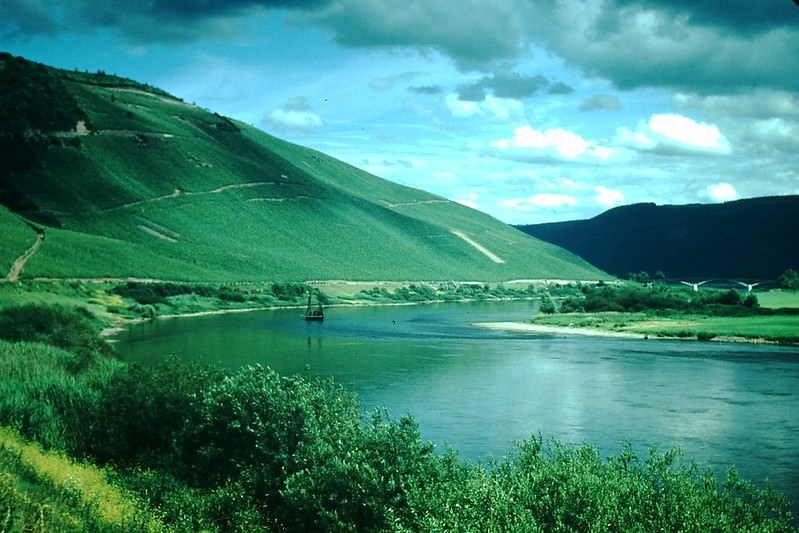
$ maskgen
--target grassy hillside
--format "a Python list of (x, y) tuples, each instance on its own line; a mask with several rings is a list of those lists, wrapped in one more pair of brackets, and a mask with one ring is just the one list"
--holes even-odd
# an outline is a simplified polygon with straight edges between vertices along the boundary
[[(607, 275), (565, 250), (530, 237), (482, 213), (434, 195), (386, 181), (315, 151), (282, 141), (259, 130), (186, 103), (162, 91), (113, 76), (59, 71), (6, 55), (0, 57), (0, 74), (7, 89), (0, 90), (0, 115), (8, 119), (0, 138), (20, 156), (0, 167), (0, 200), (9, 209), (0, 209), (0, 225), (5, 230), (0, 249), (0, 275), (9, 272), (13, 262), (35, 242), (36, 232), (27, 220), (45, 235), (41, 245), (23, 267), (22, 277), (141, 277), (180, 280), (308, 280), (312, 279), (413, 280), (608, 279)], [(58, 112), (52, 117), (35, 115), (30, 109), (50, 109), (53, 101)]]
[(564, 247), (602, 269), (619, 276), (643, 271), (652, 274), (660, 270), (669, 278), (698, 279), (729, 278), (743, 280), (773, 280), (786, 270), (799, 268), (799, 248), (793, 245), (795, 228), (799, 226), (799, 195), (748, 199), (712, 205), (657, 206), (653, 204), (639, 204), (615, 208), (589, 220), (519, 226), (526, 233)]

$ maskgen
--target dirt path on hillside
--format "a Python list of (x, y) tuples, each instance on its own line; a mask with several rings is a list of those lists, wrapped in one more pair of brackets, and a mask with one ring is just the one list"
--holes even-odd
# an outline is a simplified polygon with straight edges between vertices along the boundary
[(34, 228), (37, 232), (37, 236), (33, 245), (21, 256), (15, 260), (6, 278), (7, 281), (13, 282), (18, 280), (21, 272), (27, 262), (37, 251), (41, 245), (44, 239), (44, 231)]
[(446, 203), (450, 203), (450, 200), (443, 199), (439, 200), (435, 199), (433, 200), (426, 200), (409, 202), (395, 203), (391, 203), (384, 200), (379, 201), (390, 208), (393, 208), (407, 206), (413, 206), (435, 204)]
[(496, 263), (500, 264), (504, 264), (505, 260), (495, 254), (480, 244), (475, 241), (463, 232), (462, 231), (453, 229), (451, 233), (458, 237), (470, 245), (490, 259)]
[(104, 213), (134, 207), (145, 204), (152, 203), (177, 198), (181, 196), (188, 197), (195, 196), (219, 194), (228, 190), (273, 185), (278, 185), (273, 181), (264, 181), (260, 182), (251, 182), (225, 185), (209, 191), (187, 191), (180, 189), (176, 189), (170, 194), (152, 198), (130, 202), (116, 206), (103, 209), (97, 212)]

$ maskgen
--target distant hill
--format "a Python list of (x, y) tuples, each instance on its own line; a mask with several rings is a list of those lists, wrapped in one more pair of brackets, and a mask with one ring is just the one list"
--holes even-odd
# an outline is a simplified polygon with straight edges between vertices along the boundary
[(116, 76), (59, 70), (0, 52), (0, 244), (0, 279), (10, 276), (19, 257), (32, 250), (20, 273), (21, 277), (94, 278), (100, 277), (222, 281), (241, 280), (294, 281), (324, 279), (375, 280), (464, 280), (497, 281), (537, 278), (601, 280), (610, 277), (568, 251), (531, 237), (487, 215), (432, 194), (386, 181), (314, 150), (288, 143), (250, 126), (187, 103), (159, 89)]
[(788, 268), (799, 269), (799, 247), (796, 242), (799, 225), (799, 195), (748, 199), (719, 204), (666, 205), (638, 204), (615, 208), (588, 220), (516, 226), (526, 233), (566, 248), (607, 272), (620, 276), (643, 271), (652, 274), (661, 271), (669, 278), (729, 278), (743, 280), (774, 280)]

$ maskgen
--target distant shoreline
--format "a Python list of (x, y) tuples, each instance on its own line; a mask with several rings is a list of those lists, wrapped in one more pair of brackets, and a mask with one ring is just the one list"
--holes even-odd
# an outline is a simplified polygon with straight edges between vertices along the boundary
[[(213, 309), (183, 313), (175, 313), (159, 315), (147, 318), (143, 317), (118, 320), (113, 326), (105, 328), (100, 332), (100, 336), (105, 338), (112, 337), (124, 331), (131, 325), (162, 319), (197, 318), (197, 317), (235, 313), (289, 309), (304, 309), (306, 305), (295, 304), (293, 305), (268, 306), (233, 308)], [(487, 298), (483, 299), (433, 300), (398, 302), (355, 301), (351, 302), (330, 304), (324, 306), (325, 308), (348, 307), (363, 307), (404, 306), (449, 303), (466, 303), (482, 301), (527, 300), (535, 298)]]
[[(485, 322), (470, 324), (473, 326), (488, 329), (518, 333), (554, 335), (576, 335), (602, 337), (646, 340), (646, 339), (692, 341), (700, 341), (697, 336), (682, 337), (678, 336), (658, 335), (652, 336), (643, 333), (623, 332), (587, 328), (560, 326), (515, 322)], [(751, 338), (740, 336), (717, 335), (703, 342), (721, 342), (743, 344), (758, 344), (781, 345), (778, 341), (762, 338)]]

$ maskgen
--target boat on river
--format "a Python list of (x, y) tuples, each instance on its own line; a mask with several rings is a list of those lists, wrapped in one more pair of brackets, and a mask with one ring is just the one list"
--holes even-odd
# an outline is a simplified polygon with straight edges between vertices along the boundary
[(304, 317), (306, 321), (324, 321), (324, 311), (321, 302), (317, 302), (315, 306), (312, 303), (312, 298), (309, 294), (308, 301), (306, 311)]

